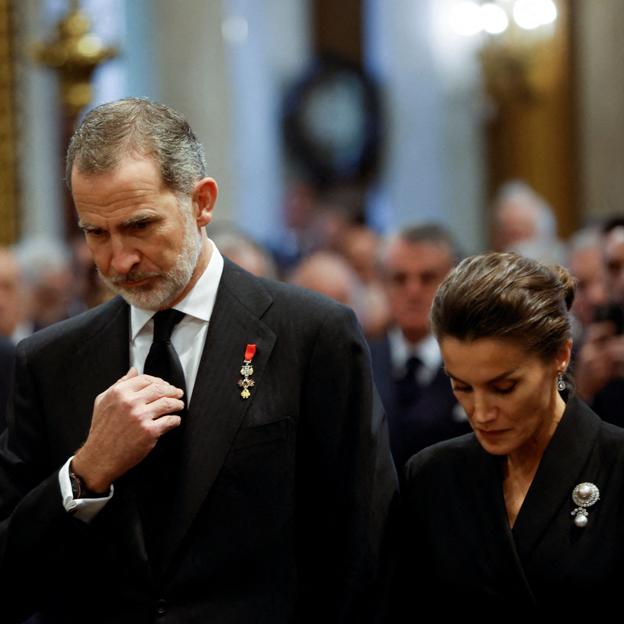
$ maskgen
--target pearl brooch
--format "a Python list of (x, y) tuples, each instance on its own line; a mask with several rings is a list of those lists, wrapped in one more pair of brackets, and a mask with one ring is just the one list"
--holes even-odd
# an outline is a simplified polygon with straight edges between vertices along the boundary
[(595, 484), (588, 482), (584, 482), (577, 485), (572, 492), (572, 500), (577, 507), (571, 513), (574, 518), (574, 524), (581, 529), (588, 525), (588, 518), (589, 514), (587, 508), (592, 506), (599, 500), (600, 496), (599, 489)]

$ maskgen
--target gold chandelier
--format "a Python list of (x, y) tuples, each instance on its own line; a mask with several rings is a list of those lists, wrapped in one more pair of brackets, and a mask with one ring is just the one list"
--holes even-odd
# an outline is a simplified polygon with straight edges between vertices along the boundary
[(459, 34), (471, 37), (478, 37), (480, 41), (480, 55), (487, 89), (495, 99), (502, 101), (535, 98), (548, 89), (558, 72), (557, 59), (552, 56), (551, 42), (557, 31), (559, 11), (556, 0), (492, 0), (484, 1), (467, 0), (456, 3), (452, 15), (452, 27)]

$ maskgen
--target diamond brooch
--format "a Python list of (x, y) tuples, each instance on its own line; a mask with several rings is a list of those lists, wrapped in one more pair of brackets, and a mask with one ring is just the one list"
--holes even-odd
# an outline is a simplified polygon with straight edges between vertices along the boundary
[(572, 493), (572, 500), (577, 507), (571, 513), (574, 518), (574, 524), (580, 528), (584, 528), (588, 523), (588, 518), (589, 514), (587, 508), (592, 506), (599, 500), (600, 496), (599, 489), (595, 484), (588, 482), (577, 484)]

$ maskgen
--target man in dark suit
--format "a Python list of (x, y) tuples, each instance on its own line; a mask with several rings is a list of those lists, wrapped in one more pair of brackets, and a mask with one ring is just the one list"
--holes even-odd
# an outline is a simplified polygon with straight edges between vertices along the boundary
[(442, 360), (437, 342), (430, 332), (429, 313), (437, 287), (452, 268), (458, 254), (450, 234), (436, 223), (405, 228), (387, 240), (381, 251), (380, 266), (393, 322), (386, 336), (370, 343), (375, 380), (388, 416), (392, 451), (398, 472), (402, 474), (404, 463), (417, 451), (438, 441), (471, 431), (465, 413), (454, 398), (449, 381), (442, 368)]
[(587, 326), (581, 341), (576, 344), (575, 361), (575, 391), (604, 420), (620, 427), (624, 427), (624, 416), (621, 406), (624, 399), (624, 217), (615, 217), (605, 222), (599, 242), (604, 266), (605, 285), (609, 302), (595, 308), (593, 317)]
[(374, 389), (367, 348), (351, 311), (313, 293), (254, 277), (223, 258), (205, 234), (217, 196), (216, 182), (206, 176), (203, 150), (184, 118), (168, 107), (133, 98), (97, 107), (86, 116), (68, 149), (68, 179), (82, 229), (103, 279), (122, 297), (36, 334), (19, 345), (16, 364), (16, 388), (9, 430), (0, 440), (0, 585), (3, 589), (3, 615), (17, 620), (37, 610), (54, 622), (260, 622), (368, 622), (378, 610), (386, 528), (396, 492), (396, 478), (389, 451), (384, 415)]
[(13, 372), (15, 349), (13, 343), (6, 338), (0, 336), (0, 433), (6, 428), (6, 408)]

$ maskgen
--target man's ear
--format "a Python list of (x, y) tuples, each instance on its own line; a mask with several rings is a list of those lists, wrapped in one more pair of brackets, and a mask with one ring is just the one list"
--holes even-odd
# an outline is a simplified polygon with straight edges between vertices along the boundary
[(192, 193), (193, 213), (198, 226), (201, 227), (208, 225), (212, 220), (212, 214), (218, 194), (218, 187), (216, 181), (210, 177), (205, 177), (196, 183)]

